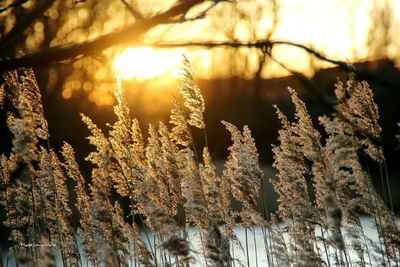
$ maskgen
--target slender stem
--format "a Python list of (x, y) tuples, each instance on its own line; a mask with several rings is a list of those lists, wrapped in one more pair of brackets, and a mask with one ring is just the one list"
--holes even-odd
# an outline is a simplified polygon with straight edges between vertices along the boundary
[(156, 233), (153, 233), (153, 237), (154, 249), (154, 256), (155, 264), (157, 267), (157, 248), (156, 243), (157, 245), (156, 238)]
[(245, 238), (246, 254), (247, 266), (250, 267), (249, 255), (248, 242), (248, 238), (247, 227), (245, 227)]
[[(376, 214), (373, 214), (374, 221), (375, 223), (375, 227), (378, 233), (378, 238), (381, 239), (379, 243), (380, 249), (381, 249), (382, 259), (384, 260), (386, 255), (389, 264), (390, 266), (390, 261), (389, 257), (386, 252), (387, 252), (387, 246), (386, 239), (382, 231), (381, 232), (382, 226), (382, 220), (379, 207), (376, 198), (376, 192), (374, 192), (373, 184), (372, 183), (371, 174), (368, 162), (364, 154), (364, 159), (366, 163), (367, 174), (366, 181), (368, 183), (367, 188), (368, 192), (372, 197), (373, 195), (373, 200), (371, 204), (373, 205), (374, 213), (376, 212)], [(383, 245), (382, 243), (383, 240)]]
[(203, 130), (204, 135), (205, 147), (208, 147), (208, 141), (207, 132), (206, 125)]
[(370, 253), (369, 249), (369, 245), (368, 247), (367, 242), (363, 227), (362, 228), (361, 222), (359, 218), (357, 218), (357, 222), (358, 226), (359, 227), (362, 234), (363, 239), (367, 254), (370, 266), (372, 266), (372, 262)]
[(255, 228), (253, 224), (252, 228), (254, 229), (252, 229), (253, 235), (253, 240), (255, 248), (254, 249), (255, 255), (256, 267), (258, 267), (258, 258), (257, 245), (255, 232)]
[(323, 241), (324, 240), (323, 242), (324, 250), (327, 261), (328, 267), (331, 267), (330, 257), (329, 256), (328, 249), (329, 249), (326, 244), (324, 234), (322, 227), (321, 226), (320, 230)]
[[(199, 230), (199, 234), (201, 243), (203, 248), (207, 247), (206, 246), (206, 244), (204, 244), (204, 242), (202, 232), (203, 231)], [(207, 258), (205, 253), (205, 249), (202, 249), (202, 253), (206, 266), (208, 266), (207, 262)]]
[(393, 213), (394, 211), (394, 207), (392, 197), (390, 182), (389, 180), (387, 166), (386, 161), (383, 162), (384, 168), (384, 172), (386, 180), (388, 191), (389, 198), (390, 204), (390, 206)]
[(232, 242), (232, 258), (233, 266), (236, 266), (235, 261), (235, 255), (234, 242)]
[(266, 230), (264, 226), (261, 226), (261, 228), (263, 235), (263, 240), (265, 251), (267, 258), (268, 266), (273, 266), (272, 258), (273, 256), (271, 252), (268, 244), (268, 240), (269, 238), (267, 234)]
[[(8, 186), (6, 186), (5, 189), (6, 208), (6, 214), (9, 221), (10, 226), (9, 226), (12, 232), (13, 226), (12, 219), (8, 217), (12, 217), (10, 216), (10, 205), (8, 195)], [(18, 267), (17, 254), (16, 246), (16, 242), (15, 242), (13, 234), (11, 233), (12, 248), (14, 252), (14, 256), (17, 267)], [(8, 265), (8, 256), (7, 258), (7, 267)], [(15, 215), (15, 217), (14, 219), (17, 220)]]
[(386, 188), (383, 175), (382, 164), (379, 164), (380, 176), (381, 183), (382, 189), (383, 194), (385, 203), (388, 203), (388, 201), (386, 193)]
[[(37, 221), (37, 217), (38, 215), (36, 209), (36, 203), (34, 193), (35, 182), (35, 178), (33, 174), (31, 178), (30, 191), (32, 202), (32, 212), (31, 210), (32, 222), (33, 232), (31, 233), (34, 239), (32, 243), (40, 244), (40, 240), (37, 239), (36, 226), (37, 224), (37, 230), (40, 237), (42, 235), (42, 231), (40, 225)], [(38, 255), (37, 250), (32, 248), (32, 257), (35, 253), (35, 258), (38, 259)]]
[(153, 258), (155, 258), (155, 253), (153, 249), (149, 235), (146, 229), (146, 224), (145, 226), (144, 220), (141, 214), (139, 212), (139, 218), (143, 226), (143, 231), (144, 229), (145, 236), (150, 248), (150, 252), (151, 252)]
[(344, 258), (345, 258), (346, 266), (348, 266), (352, 267), (351, 258), (347, 255), (346, 244), (345, 247), (343, 250)]

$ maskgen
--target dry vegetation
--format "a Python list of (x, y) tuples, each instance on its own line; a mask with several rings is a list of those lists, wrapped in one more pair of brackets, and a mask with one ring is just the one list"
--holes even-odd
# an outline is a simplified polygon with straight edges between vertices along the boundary
[[(192, 132), (196, 128), (203, 129), (206, 144), (206, 127), (203, 117), (205, 106), (201, 92), (194, 81), (189, 62), (185, 59), (180, 89), (187, 112), (175, 98), (170, 118), (170, 127), (161, 122), (157, 125), (149, 125), (147, 141), (137, 120), (131, 117), (120, 81), (115, 92), (116, 104), (114, 110), (117, 119), (105, 133), (83, 114), (82, 119), (92, 134), (87, 138), (95, 149), (86, 159), (95, 165), (89, 180), (83, 178), (71, 146), (65, 143), (59, 156), (49, 145), (49, 133), (41, 102), (41, 96), (32, 70), (6, 71), (0, 93), (0, 103), (8, 109), (7, 123), (14, 136), (11, 155), (1, 155), (0, 169), (1, 203), (6, 213), (5, 225), (12, 231), (9, 237), (12, 243), (9, 255), (22, 265), (55, 266), (57, 255), (61, 255), (57, 265), (73, 266), (120, 266), (190, 266), (194, 260), (193, 255), (201, 255), (207, 266), (242, 266), (235, 257), (234, 245), (241, 242), (235, 234), (234, 227), (239, 224), (246, 233), (246, 240), (241, 245), (248, 259), (258, 254), (266, 254), (269, 266), (368, 266), (372, 265), (397, 266), (400, 262), (400, 232), (393, 212), (374, 190), (369, 173), (359, 159), (366, 156), (379, 164), (385, 163), (383, 151), (379, 144), (381, 129), (378, 123), (378, 110), (367, 82), (359, 82), (352, 76), (346, 84), (338, 83), (335, 90), (337, 101), (334, 115), (319, 118), (328, 136), (325, 141), (314, 127), (305, 105), (293, 90), (289, 88), (296, 111), (293, 123), (277, 107), (277, 113), (282, 125), (279, 135), (279, 144), (273, 148), (277, 177), (271, 181), (278, 196), (279, 208), (276, 214), (269, 214), (261, 195), (261, 184), (266, 181), (260, 166), (255, 142), (247, 125), (241, 130), (227, 121), (222, 122), (231, 135), (232, 142), (222, 173), (218, 173), (206, 145), (201, 152), (196, 150)], [(246, 232), (255, 226), (262, 228), (264, 242), (255, 253), (248, 249)], [(360, 214), (366, 214), (373, 219), (377, 240), (368, 239), (360, 221)], [(189, 227), (196, 229), (201, 241), (201, 251), (193, 251), (189, 238)], [(115, 199), (115, 193), (130, 203), (129, 220)], [(79, 228), (72, 227), (71, 214), (75, 208), (80, 214)], [(72, 203), (67, 183), (73, 180), (76, 202)], [(239, 212), (231, 209), (232, 197), (241, 204)], [(56, 244), (51, 248), (34, 244)], [(312, 186), (307, 186), (306, 179), (312, 179)], [(3, 258), (3, 265), (10, 259)]]

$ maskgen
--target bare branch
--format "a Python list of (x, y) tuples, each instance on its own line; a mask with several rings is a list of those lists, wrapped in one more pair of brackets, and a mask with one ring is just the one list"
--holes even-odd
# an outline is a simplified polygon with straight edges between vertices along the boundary
[(0, 39), (0, 47), (1, 51), (7, 51), (14, 48), (16, 40), (32, 23), (34, 21), (40, 17), (48, 8), (50, 8), (55, 0), (41, 0), (37, 5), (34, 10), (27, 14), (21, 18), (19, 18), (17, 23), (12, 30)]
[[(139, 21), (138, 23), (119, 32), (105, 35), (96, 39), (75, 45), (56, 47), (51, 48), (47, 50), (24, 56), (19, 58), (3, 59), (0, 62), (0, 71), (14, 69), (20, 67), (33, 67), (48, 64), (55, 61), (61, 61), (75, 58), (79, 56), (88, 55), (95, 53), (117, 44), (135, 43), (138, 44), (140, 36), (156, 25), (172, 23), (177, 22), (173, 18), (186, 12), (196, 4), (203, 1), (197, 0), (185, 1), (164, 13), (155, 16), (149, 19)], [(232, 48), (249, 47), (253, 47), (267, 51), (271, 51), (275, 46), (284, 45), (299, 48), (321, 60), (337, 66), (347, 72), (354, 72), (359, 78), (377, 83), (388, 88), (396, 88), (400, 86), (400, 83), (374, 74), (366, 70), (356, 68), (347, 62), (333, 59), (328, 57), (316, 50), (299, 43), (280, 40), (266, 40), (249, 43), (233, 42), (197, 42), (175, 43), (140, 43), (140, 45), (146, 45), (161, 48), (196, 47), (210, 48), (219, 47), (228, 47)]]
[(177, 43), (161, 43), (157, 44), (149, 43), (148, 45), (161, 48), (166, 48), (189, 47), (204, 47), (208, 48), (219, 47), (229, 47), (233, 48), (248, 47), (253, 47), (263, 49), (271, 49), (277, 45), (284, 45), (293, 46), (302, 49), (320, 59), (338, 66), (342, 66), (342, 64), (344, 68), (353, 69), (345, 62), (328, 58), (321, 53), (317, 51), (302, 44), (297, 43), (288, 41), (272, 40), (266, 40), (249, 43), (235, 42), (199, 42)]
[(143, 15), (133, 7), (125, 0), (120, 0), (133, 16), (137, 19), (144, 19)]
[(3, 11), (7, 11), (7, 10), (20, 5), (28, 1), (29, 0), (17, 0), (15, 1), (9, 5), (0, 9), (0, 13), (5, 12)]
[(203, 1), (199, 0), (187, 0), (163, 13), (148, 19), (138, 21), (137, 23), (118, 32), (104, 35), (96, 39), (77, 44), (72, 45), (52, 47), (46, 50), (28, 55), (18, 58), (2, 59), (0, 62), (0, 71), (9, 70), (21, 67), (35, 67), (48, 64), (55, 61), (61, 61), (76, 58), (85, 55), (91, 55), (108, 48), (114, 45), (128, 43), (137, 43), (140, 39), (142, 35), (155, 26), (170, 22), (174, 18), (179, 15), (185, 14), (190, 8)]
[(193, 21), (205, 18), (205, 17), (209, 11), (215, 7), (218, 3), (223, 2), (229, 2), (227, 1), (217, 1), (219, 2), (214, 2), (208, 7), (204, 10), (195, 16), (195, 17), (187, 19), (186, 21)]
[(259, 41), (250, 43), (232, 42), (221, 42), (217, 43), (211, 42), (195, 42), (178, 44), (174, 43), (165, 43), (153, 44), (155, 43), (144, 44), (147, 45), (162, 48), (194, 47), (204, 47), (206, 48), (223, 47), (239, 48), (244, 47), (252, 47), (268, 51), (272, 50), (274, 46), (283, 45), (295, 47), (301, 49), (310, 54), (314, 56), (320, 60), (330, 63), (339, 67), (343, 70), (347, 72), (353, 72), (361, 79), (368, 80), (368, 81), (377, 83), (383, 86), (391, 89), (396, 88), (400, 86), (400, 82), (391, 80), (374, 74), (366, 70), (360, 69), (353, 66), (347, 62), (333, 59), (312, 48), (311, 48), (299, 43), (289, 41), (277, 40), (268, 40), (264, 41)]

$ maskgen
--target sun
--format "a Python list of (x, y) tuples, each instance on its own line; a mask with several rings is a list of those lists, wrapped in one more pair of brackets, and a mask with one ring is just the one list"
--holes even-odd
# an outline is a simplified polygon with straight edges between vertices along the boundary
[(132, 47), (126, 49), (116, 56), (113, 63), (114, 68), (117, 74), (121, 76), (124, 80), (136, 79), (141, 81), (163, 75), (168, 74), (174, 75), (176, 71), (182, 64), (182, 53), (175, 50), (157, 50), (151, 47)]

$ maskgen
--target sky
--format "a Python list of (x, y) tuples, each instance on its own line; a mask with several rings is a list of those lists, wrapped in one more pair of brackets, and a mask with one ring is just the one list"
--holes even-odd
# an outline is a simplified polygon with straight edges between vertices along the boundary
[[(331, 58), (344, 61), (356, 62), (379, 58), (385, 54), (399, 63), (400, 51), (400, 0), (236, 0), (234, 4), (228, 1), (220, 1), (214, 8), (210, 9), (205, 18), (191, 22), (157, 27), (146, 34), (146, 42), (208, 42), (218, 42), (236, 40), (245, 43), (264, 39), (268, 36), (274, 40), (282, 40), (300, 43), (313, 48)], [(256, 49), (222, 49), (182, 48), (171, 50), (165, 49), (161, 51), (152, 48), (117, 46), (103, 52), (108, 57), (107, 62), (84, 58), (73, 63), (76, 70), (64, 87), (64, 97), (69, 98), (73, 96), (74, 91), (84, 90), (93, 91), (92, 99), (99, 99), (93, 89), (99, 86), (85, 84), (82, 70), (85, 68), (97, 82), (102, 77), (113, 81), (115, 75), (120, 75), (125, 79), (147, 80), (160, 75), (171, 78), (176, 77), (176, 73), (182, 66), (182, 54), (186, 55), (192, 63), (196, 77), (204, 79), (238, 76), (253, 79), (262, 56)], [(56, 4), (45, 13), (47, 21), (37, 20), (30, 29), (26, 31), (25, 53), (32, 53), (50, 46), (57, 46), (91, 40), (105, 34), (114, 32), (134, 23), (135, 19), (121, 1), (101, 1), (87, 0), (75, 5), (70, 1)], [(292, 69), (311, 77), (315, 69), (333, 66), (314, 58), (300, 49), (286, 46), (276, 46), (272, 51), (272, 56)], [(390, 44), (384, 49), (375, 49), (373, 57), (367, 45), (370, 28), (375, 24), (372, 15), (380, 19), (389, 17), (380, 13), (385, 4), (389, 7), (392, 23), (388, 31)], [(145, 16), (154, 15), (170, 8), (176, 0), (126, 0), (129, 4), (133, 5)], [(263, 78), (285, 76), (290, 73), (268, 58), (261, 73)], [(8, 12), (3, 13), (1, 19), (6, 31), (15, 24), (17, 17)], [(200, 11), (209, 8), (214, 1), (207, 1), (189, 11), (188, 17), (194, 16)], [(381, 48), (384, 38), (378, 34), (372, 38), (372, 45)], [(276, 27), (271, 31), (274, 20), (273, 11), (277, 11)], [(33, 2), (28, 1), (21, 6), (28, 9)], [(54, 37), (48, 37), (48, 28), (52, 28)], [(49, 43), (41, 47), (48, 38)]]
[[(356, 62), (374, 59), (386, 55), (398, 62), (400, 53), (400, 0), (274, 0), (278, 3), (276, 27), (271, 31), (274, 21), (272, 0), (236, 0), (234, 9), (233, 4), (222, 1), (209, 11), (205, 18), (191, 22), (156, 27), (146, 34), (146, 42), (191, 42), (218, 42), (236, 40), (245, 43), (264, 39), (269, 35), (271, 39), (296, 42), (313, 48), (330, 58), (345, 61)], [(149, 47), (116, 46), (103, 52), (107, 60), (94, 58), (83, 58), (73, 63), (73, 69), (63, 87), (63, 98), (70, 99), (82, 90), (88, 93), (89, 100), (99, 105), (112, 105), (113, 103), (114, 76), (119, 74), (123, 79), (143, 83), (156, 78), (164, 84), (177, 79), (177, 74), (182, 67), (182, 54), (190, 60), (196, 78), (203, 79), (225, 78), (236, 76), (253, 79), (263, 55), (256, 49), (250, 48), (230, 49), (220, 48), (208, 49), (198, 48), (156, 49)], [(104, 34), (111, 33), (133, 23), (134, 18), (120, 1), (94, 1), (93, 11), (89, 1), (67, 8), (66, 15), (52, 8), (47, 15), (59, 23), (60, 27), (49, 46), (56, 46), (96, 38)], [(317, 69), (333, 66), (311, 56), (300, 49), (287, 46), (276, 46), (272, 51), (272, 57), (294, 70), (311, 77)], [(390, 43), (385, 49), (376, 49), (376, 55), (372, 57), (367, 45), (372, 13), (381, 18), (380, 9), (385, 3), (389, 4), (393, 23), (389, 29)], [(169, 8), (175, 0), (128, 0), (129, 3), (137, 3), (138, 10), (147, 16), (158, 13)], [(26, 40), (26, 48), (28, 52), (34, 51), (45, 38), (43, 22), (37, 21), (32, 29), (35, 33), (28, 36)], [(269, 78), (286, 76), (291, 74), (268, 57), (261, 72), (262, 78)], [(192, 10), (188, 16), (193, 16), (211, 5), (211, 0)], [(378, 35), (373, 38), (373, 45), (380, 48), (385, 40)], [(50, 72), (51, 84), (56, 84), (57, 77)], [(12, 21), (11, 16), (4, 19)]]
[[(332, 58), (345, 61), (360, 61), (368, 59), (367, 39), (371, 24), (370, 11), (386, 1), (368, 0), (355, 0), (351, 1), (341, 0), (305, 0), (301, 1), (285, 0), (279, 0), (278, 23), (271, 39), (292, 41), (310, 46)], [(183, 41), (202, 41), (215, 40), (219, 41), (228, 40), (224, 31), (232, 31), (234, 37), (241, 41), (246, 42), (258, 39), (262, 39), (271, 24), (271, 8), (265, 5), (266, 1), (250, 0), (248, 1), (238, 1), (237, 5), (250, 19), (247, 23), (240, 20), (229, 7), (229, 3), (222, 3), (210, 11), (206, 19), (187, 25), (183, 25), (167, 30), (163, 28), (156, 29), (150, 36), (158, 38), (162, 32), (170, 42)], [(221, 68), (220, 62), (226, 60), (219, 49), (180, 49), (173, 51), (164, 50), (157, 55), (155, 51), (153, 57), (162, 59), (172, 69), (179, 68), (179, 58), (184, 52), (193, 62), (193, 67), (197, 76), (203, 78), (210, 78), (231, 75), (230, 70)], [(331, 66), (323, 62), (311, 60), (308, 54), (299, 49), (285, 46), (280, 46), (273, 49), (273, 56), (292, 68), (309, 76), (314, 74), (310, 64), (318, 68)], [(254, 75), (258, 62), (258, 58), (253, 49), (241, 49), (236, 55), (239, 61), (246, 60), (247, 64), (236, 63), (243, 66), (236, 71), (251, 79)], [(276, 64), (272, 63), (261, 72), (264, 78), (283, 76), (289, 74)], [(390, 0), (390, 4), (392, 8), (394, 25), (400, 25), (400, 0)], [(389, 47), (387, 54), (394, 58), (399, 51), (398, 40), (394, 40), (398, 43)], [(125, 68), (120, 57), (119, 70), (126, 69), (133, 64), (128, 55), (121, 53), (126, 60)], [(394, 36), (398, 36), (400, 28), (395, 26), (389, 31)], [(139, 79), (152, 77), (151, 70), (144, 74), (138, 74)], [(160, 69), (156, 67), (153, 72), (169, 71), (167, 65)], [(125, 74), (126, 78), (133, 76), (132, 71), (130, 75)], [(217, 16), (220, 19), (209, 19)], [(147, 58), (152, 54), (146, 53)], [(129, 53), (134, 53), (131, 48)]]

